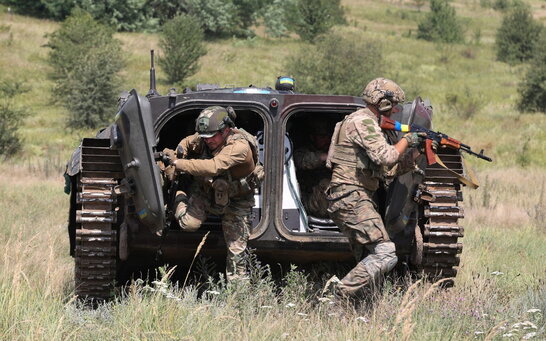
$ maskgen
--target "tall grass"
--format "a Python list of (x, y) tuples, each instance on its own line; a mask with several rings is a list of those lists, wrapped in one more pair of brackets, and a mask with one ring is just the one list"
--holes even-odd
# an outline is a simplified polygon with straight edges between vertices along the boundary
[(0, 235), (0, 339), (57, 339), (68, 340), (127, 339), (225, 340), (237, 338), (243, 340), (282, 339), (353, 340), (401, 339), (416, 340), (501, 338), (504, 333), (519, 338), (535, 331), (537, 340), (545, 336), (546, 289), (543, 258), (546, 239), (544, 219), (533, 215), (533, 205), (544, 205), (545, 188), (540, 192), (530, 183), (514, 184), (511, 179), (530, 175), (538, 184), (546, 178), (541, 169), (529, 170), (517, 168), (482, 171), (479, 176), (482, 186), (478, 191), (465, 191), (466, 217), (462, 222), (465, 227), (464, 248), (460, 270), (455, 287), (448, 290), (440, 290), (427, 283), (418, 283), (408, 290), (409, 282), (389, 282), (369, 300), (357, 306), (321, 294), (316, 283), (311, 282), (310, 275), (295, 267), (280, 282), (273, 280), (264, 265), (255, 265), (251, 282), (226, 283), (223, 279), (180, 286), (163, 278), (152, 282), (136, 281), (117, 299), (94, 310), (79, 306), (73, 299), (73, 263), (68, 254), (68, 237), (65, 229), (68, 198), (62, 191), (63, 181), (59, 175), (46, 177), (45, 173), (29, 175), (24, 165), (0, 165), (0, 208), (3, 224)]

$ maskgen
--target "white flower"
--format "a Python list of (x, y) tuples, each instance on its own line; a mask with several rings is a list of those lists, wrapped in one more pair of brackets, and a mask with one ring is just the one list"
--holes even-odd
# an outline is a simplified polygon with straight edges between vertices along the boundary
[(332, 317), (333, 316), (337, 316), (337, 313), (329, 313), (326, 315)]
[(531, 333), (526, 333), (528, 334), (524, 335), (522, 339), (527, 340), (532, 338), (536, 336), (538, 334), (535, 332), (529, 332)]
[(533, 323), (529, 321), (524, 321), (524, 322), (520, 324), (523, 326), (523, 329), (538, 329), (536, 325)]
[(297, 315), (302, 316), (306, 316), (309, 314), (298, 312)]
[(204, 292), (211, 295), (217, 295), (221, 294), (217, 291), (213, 290), (208, 290)]
[(355, 318), (357, 319), (355, 320), (360, 321), (366, 323), (370, 322), (369, 321), (368, 319), (362, 316), (359, 316)]
[(284, 306), (287, 308), (292, 308), (296, 306), (294, 303), (289, 303)]
[(482, 331), (475, 331), (474, 334), (476, 335), (480, 335), (485, 333)]
[(505, 333), (507, 334), (503, 334), (502, 337), (510, 338), (511, 337), (515, 335), (511, 333)]
[(491, 275), (498, 276), (504, 275), (504, 273), (499, 271), (494, 271), (490, 273)]
[(536, 308), (532, 308), (528, 310), (527, 309), (527, 313), (541, 313), (541, 310)]
[(274, 307), (267, 305), (265, 305), (260, 307), (263, 309), (271, 309)]

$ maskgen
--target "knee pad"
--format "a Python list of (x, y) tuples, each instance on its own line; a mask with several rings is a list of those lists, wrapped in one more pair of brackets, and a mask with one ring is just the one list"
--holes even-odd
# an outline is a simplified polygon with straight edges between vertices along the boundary
[(177, 219), (181, 229), (185, 232), (194, 232), (200, 228), (202, 221), (190, 215), (185, 211), (182, 211), (184, 212), (180, 212), (177, 216)]

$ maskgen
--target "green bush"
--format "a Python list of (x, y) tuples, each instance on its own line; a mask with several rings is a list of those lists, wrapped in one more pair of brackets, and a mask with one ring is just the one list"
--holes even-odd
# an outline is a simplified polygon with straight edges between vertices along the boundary
[(24, 118), (28, 114), (26, 110), (15, 106), (15, 97), (30, 90), (26, 85), (19, 81), (9, 80), (2, 80), (0, 83), (0, 156), (9, 157), (20, 151), (22, 147), (22, 141), (18, 132)]
[(543, 26), (538, 22), (533, 19), (530, 7), (520, 2), (517, 6), (515, 6), (504, 15), (501, 25), (497, 31), (495, 44), (497, 59), (510, 64), (517, 64), (528, 60), (532, 58), (536, 43)]
[(158, 60), (159, 64), (162, 68), (167, 77), (167, 82), (172, 83), (181, 83), (188, 77), (196, 73), (198, 69), (198, 59), (202, 56), (206, 54), (206, 49), (203, 44), (204, 34), (196, 18), (186, 15), (181, 15), (165, 23), (163, 28), (159, 44), (163, 51), (164, 56)]
[(51, 48), (49, 55), (49, 62), (53, 69), (50, 76), (55, 82), (53, 93), (54, 99), (68, 109), (70, 114), (67, 125), (71, 127), (89, 127), (94, 128), (109, 121), (113, 116), (116, 110), (116, 99), (121, 81), (118, 74), (124, 63), (119, 41), (113, 38), (113, 30), (97, 22), (87, 13), (78, 9), (62, 23), (60, 28), (49, 36), (47, 46)]
[(315, 46), (311, 49), (307, 47), (302, 48), (296, 55), (289, 57), (285, 67), (286, 71), (296, 79), (296, 90), (302, 93), (360, 95), (364, 86), (371, 80), (382, 75), (383, 61), (381, 45), (377, 41), (368, 40), (354, 34), (344, 35), (336, 33), (330, 33), (319, 38)]
[(519, 85), (518, 90), (520, 98), (518, 102), (518, 109), (522, 111), (530, 111), (546, 113), (546, 32), (543, 32), (539, 40), (532, 60), (526, 75)]
[(269, 5), (265, 6), (261, 14), (265, 28), (265, 32), (270, 36), (275, 38), (287, 36), (289, 31), (289, 26), (286, 19), (287, 14), (287, 10), (286, 1), (282, 0), (273, 0)]
[(430, 0), (430, 6), (431, 10), (418, 25), (417, 38), (431, 41), (447, 43), (458, 43), (463, 42), (464, 39), (462, 27), (457, 18), (455, 10), (449, 4), (448, 0)]
[(257, 11), (262, 7), (262, 0), (186, 0), (184, 4), (184, 11), (196, 18), (207, 36), (211, 37), (232, 36), (248, 37), (255, 34), (248, 28), (256, 22)]
[(336, 24), (346, 24), (346, 20), (344, 16), (344, 11), (340, 4), (340, 0), (296, 0), (289, 6), (288, 15), (288, 21), (293, 31), (300, 36), (302, 40), (312, 42), (320, 35), (326, 33)]

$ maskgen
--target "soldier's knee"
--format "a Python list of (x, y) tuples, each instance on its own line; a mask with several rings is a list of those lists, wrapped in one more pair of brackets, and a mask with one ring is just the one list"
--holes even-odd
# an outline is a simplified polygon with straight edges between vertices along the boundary
[(180, 227), (183, 231), (188, 232), (193, 232), (199, 229), (202, 223), (202, 220), (192, 216), (192, 215), (188, 214), (187, 210), (185, 209), (180, 209), (182, 210), (177, 210), (176, 217)]
[(393, 269), (397, 263), (398, 259), (396, 255), (396, 251), (395, 244), (390, 241), (367, 245), (366, 246), (370, 253), (364, 260), (365, 265), (371, 275), (373, 273), (375, 278), (379, 274), (383, 275), (387, 273)]

